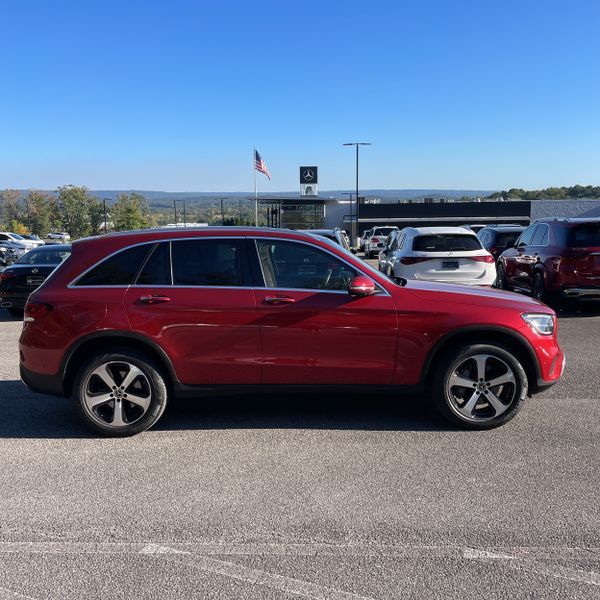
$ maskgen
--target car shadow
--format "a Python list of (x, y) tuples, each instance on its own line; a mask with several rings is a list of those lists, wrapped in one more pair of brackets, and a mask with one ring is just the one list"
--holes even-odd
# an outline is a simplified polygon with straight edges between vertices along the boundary
[(0, 322), (21, 322), (23, 321), (23, 317), (15, 317), (11, 315), (10, 314), (7, 310), (1, 309), (0, 310)]
[(573, 301), (565, 304), (555, 309), (557, 313), (558, 318), (575, 318), (596, 317), (600, 316), (600, 301), (596, 301), (592, 302), (588, 301), (578, 302)]
[[(388, 393), (373, 398), (368, 395), (334, 393), (305, 395), (299, 392), (261, 395), (255, 392), (247, 394), (201, 396), (197, 399), (173, 400), (153, 430), (159, 431), (243, 429), (289, 429), (399, 431), (450, 431), (456, 429), (441, 418), (425, 398), (400, 396)], [(70, 400), (37, 394), (29, 391), (20, 380), (0, 381), (0, 438), (94, 438), (99, 437), (81, 422)]]

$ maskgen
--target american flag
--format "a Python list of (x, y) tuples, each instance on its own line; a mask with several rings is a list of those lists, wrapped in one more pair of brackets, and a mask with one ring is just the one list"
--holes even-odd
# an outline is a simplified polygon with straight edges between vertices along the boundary
[(270, 181), (271, 177), (266, 164), (256, 149), (254, 150), (255, 160), (255, 169), (260, 172), (266, 175)]

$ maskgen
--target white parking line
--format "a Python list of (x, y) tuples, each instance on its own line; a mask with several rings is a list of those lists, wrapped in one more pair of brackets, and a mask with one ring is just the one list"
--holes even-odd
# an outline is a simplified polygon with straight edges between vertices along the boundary
[[(290, 593), (313, 600), (374, 600), (373, 598), (347, 592), (334, 588), (268, 572), (262, 570), (204, 556), (194, 555), (171, 549), (160, 545), (157, 552), (156, 544), (144, 547), (140, 552), (144, 554), (160, 554), (162, 559), (172, 561), (199, 569), (203, 571), (228, 577), (254, 585), (263, 586)], [(176, 559), (174, 554), (180, 554)], [(185, 554), (185, 558), (180, 555)]]

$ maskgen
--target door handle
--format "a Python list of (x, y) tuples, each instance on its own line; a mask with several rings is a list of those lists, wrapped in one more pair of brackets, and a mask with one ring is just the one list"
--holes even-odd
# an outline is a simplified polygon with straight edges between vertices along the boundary
[(263, 301), (267, 304), (277, 305), (278, 304), (290, 304), (295, 303), (295, 299), (291, 297), (285, 296), (279, 296), (277, 297), (265, 297)]
[(162, 295), (153, 295), (149, 296), (143, 296), (139, 298), (139, 302), (145, 304), (157, 304), (161, 303), (170, 302), (170, 297)]

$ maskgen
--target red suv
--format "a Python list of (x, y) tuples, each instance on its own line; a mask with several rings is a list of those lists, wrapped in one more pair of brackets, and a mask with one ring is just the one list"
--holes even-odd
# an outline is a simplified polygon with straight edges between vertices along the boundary
[[(300, 386), (304, 389), (354, 389), (358, 386), (393, 386), (396, 391), (431, 392), (441, 412), (454, 423), (469, 428), (491, 428), (507, 422), (518, 412), (526, 396), (554, 383), (562, 374), (564, 357), (557, 343), (555, 312), (538, 301), (506, 292), (416, 281), (391, 280), (325, 237), (290, 231), (242, 228), (205, 228), (198, 230), (153, 230), (116, 234), (75, 242), (70, 256), (28, 300), (20, 343), (21, 379), (34, 391), (73, 398), (84, 421), (101, 433), (117, 436), (131, 435), (147, 429), (159, 419), (170, 397), (198, 396), (200, 391), (223, 385), (237, 391), (254, 387), (281, 391), (283, 386)], [(358, 356), (356, 348), (369, 348)]]
[(530, 293), (537, 299), (547, 302), (563, 299), (600, 299), (600, 219), (558, 218), (538, 220), (523, 231), (513, 247), (508, 249), (501, 254), (497, 266), (497, 287), (508, 290), (513, 289)]

